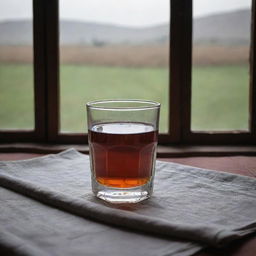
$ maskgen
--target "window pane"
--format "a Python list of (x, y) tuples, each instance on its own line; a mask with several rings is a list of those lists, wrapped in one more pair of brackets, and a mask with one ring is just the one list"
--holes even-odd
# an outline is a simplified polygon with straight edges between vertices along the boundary
[(25, 128), (34, 129), (34, 105), (33, 82), (33, 62), (32, 29), (32, 0), (0, 0), (0, 106), (0, 129), (21, 129)]
[(169, 0), (158, 1), (148, 0), (137, 1), (133, 0), (128, 1), (124, 0), (117, 1), (113, 0), (104, 1), (98, 0), (75, 1), (60, 0), (60, 51), (61, 65), (60, 69), (61, 93), (61, 131), (86, 132), (85, 121), (86, 113), (85, 106), (86, 102), (99, 99), (143, 99), (154, 100), (162, 103), (160, 126), (160, 132), (168, 132), (168, 85), (169, 29)]
[(217, 131), (234, 130), (248, 130), (249, 108), (249, 56), (250, 34), (250, 6), (251, 1), (247, 0), (236, 1), (230, 0), (220, 0), (214, 1), (194, 0), (193, 33), (193, 49), (192, 90), (192, 130), (213, 130)]

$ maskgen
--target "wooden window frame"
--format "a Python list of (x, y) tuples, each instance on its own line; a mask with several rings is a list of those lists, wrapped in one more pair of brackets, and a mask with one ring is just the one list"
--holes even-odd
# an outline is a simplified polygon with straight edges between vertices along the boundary
[[(228, 145), (237, 144), (250, 144), (254, 145), (256, 142), (256, 0), (252, 0), (251, 15), (251, 35), (250, 58), (250, 88), (249, 111), (250, 116), (249, 125), (249, 131), (230, 131), (220, 132), (202, 131), (191, 131), (190, 125), (191, 121), (191, 83), (192, 61), (192, 24), (193, 20), (192, 9), (192, 0), (170, 0), (170, 39), (169, 94), (169, 131), (165, 134), (159, 134), (159, 144), (214, 144), (219, 145), (223, 144)], [(86, 144), (88, 136), (84, 133), (60, 133), (60, 111), (59, 66), (59, 0), (33, 0), (33, 18), (34, 52), (34, 90), (35, 112), (35, 129), (28, 131), (19, 130), (15, 131), (4, 130), (0, 130), (0, 142), (36, 142), (76, 144)]]
[(46, 93), (45, 58), (46, 54), (45, 49), (45, 43), (44, 45), (46, 35), (45, 30), (45, 6), (43, 1), (37, 0), (33, 0), (33, 60), (34, 88), (34, 129), (20, 130), (17, 129), (13, 130), (7, 130), (0, 129), (0, 142), (41, 142), (45, 141), (46, 137), (46, 113), (45, 108), (46, 96), (45, 91)]

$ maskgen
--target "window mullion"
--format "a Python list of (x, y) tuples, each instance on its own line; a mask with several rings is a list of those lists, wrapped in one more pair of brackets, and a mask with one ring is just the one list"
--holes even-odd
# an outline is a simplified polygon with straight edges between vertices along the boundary
[(35, 107), (34, 111), (35, 117), (35, 132), (37, 136), (40, 141), (45, 141), (46, 139), (46, 89), (45, 84), (46, 86), (46, 77), (45, 79), (46, 71), (46, 51), (45, 46), (46, 48), (45, 39), (45, 1), (41, 0), (33, 0), (33, 42), (34, 48), (33, 46), (34, 52), (34, 97)]
[(183, 27), (182, 46), (182, 51), (183, 55), (181, 61), (183, 62), (181, 74), (182, 78), (181, 91), (181, 102), (180, 102), (182, 106), (181, 110), (181, 114), (182, 142), (185, 143), (189, 134), (191, 133), (191, 104), (192, 84), (191, 80), (192, 64), (192, 26), (193, 20), (192, 13), (193, 15), (192, 8), (193, 5), (192, 0), (184, 0), (183, 10), (183, 14), (182, 18), (183, 20)]
[(48, 141), (52, 142), (57, 140), (58, 133), (59, 129), (59, 35), (58, 4), (58, 0), (47, 0), (46, 3), (46, 54), (47, 58), (46, 63), (46, 86), (47, 90), (46, 94), (47, 102), (47, 133)]
[(170, 123), (171, 131), (177, 139), (176, 142), (183, 142), (190, 130), (190, 115), (191, 109), (190, 105), (191, 99), (191, 53), (192, 31), (192, 0), (171, 0), (171, 51), (170, 68), (171, 72), (170, 76), (171, 80), (170, 105), (170, 114), (171, 118)]

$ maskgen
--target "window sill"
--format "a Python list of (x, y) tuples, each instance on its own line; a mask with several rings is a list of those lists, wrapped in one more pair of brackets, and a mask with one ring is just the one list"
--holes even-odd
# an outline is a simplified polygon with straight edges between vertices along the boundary
[[(239, 155), (252, 156), (256, 156), (256, 146), (243, 145), (231, 146), (220, 145), (216, 146), (200, 145), (174, 145), (166, 146), (159, 145), (157, 149), (157, 158), (176, 157), (204, 156), (232, 156)], [(87, 154), (89, 153), (89, 149), (88, 145), (68, 144), (49, 144), (27, 143), (7, 143), (5, 144), (0, 144), (0, 152), (4, 153), (8, 152), (37, 153), (43, 153), (41, 154), (50, 153), (57, 153), (66, 149), (70, 148), (74, 148), (79, 151)]]

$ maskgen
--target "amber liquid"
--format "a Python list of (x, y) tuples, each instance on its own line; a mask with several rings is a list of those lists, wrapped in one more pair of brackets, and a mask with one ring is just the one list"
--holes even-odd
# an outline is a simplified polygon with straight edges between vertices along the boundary
[(92, 165), (95, 177), (98, 182), (106, 186), (120, 188), (130, 188), (143, 185), (147, 183), (151, 179), (155, 157), (155, 153), (157, 141), (157, 132), (152, 126), (141, 123), (105, 123), (103, 124), (93, 126), (91, 130), (89, 130), (89, 137), (91, 156)]

